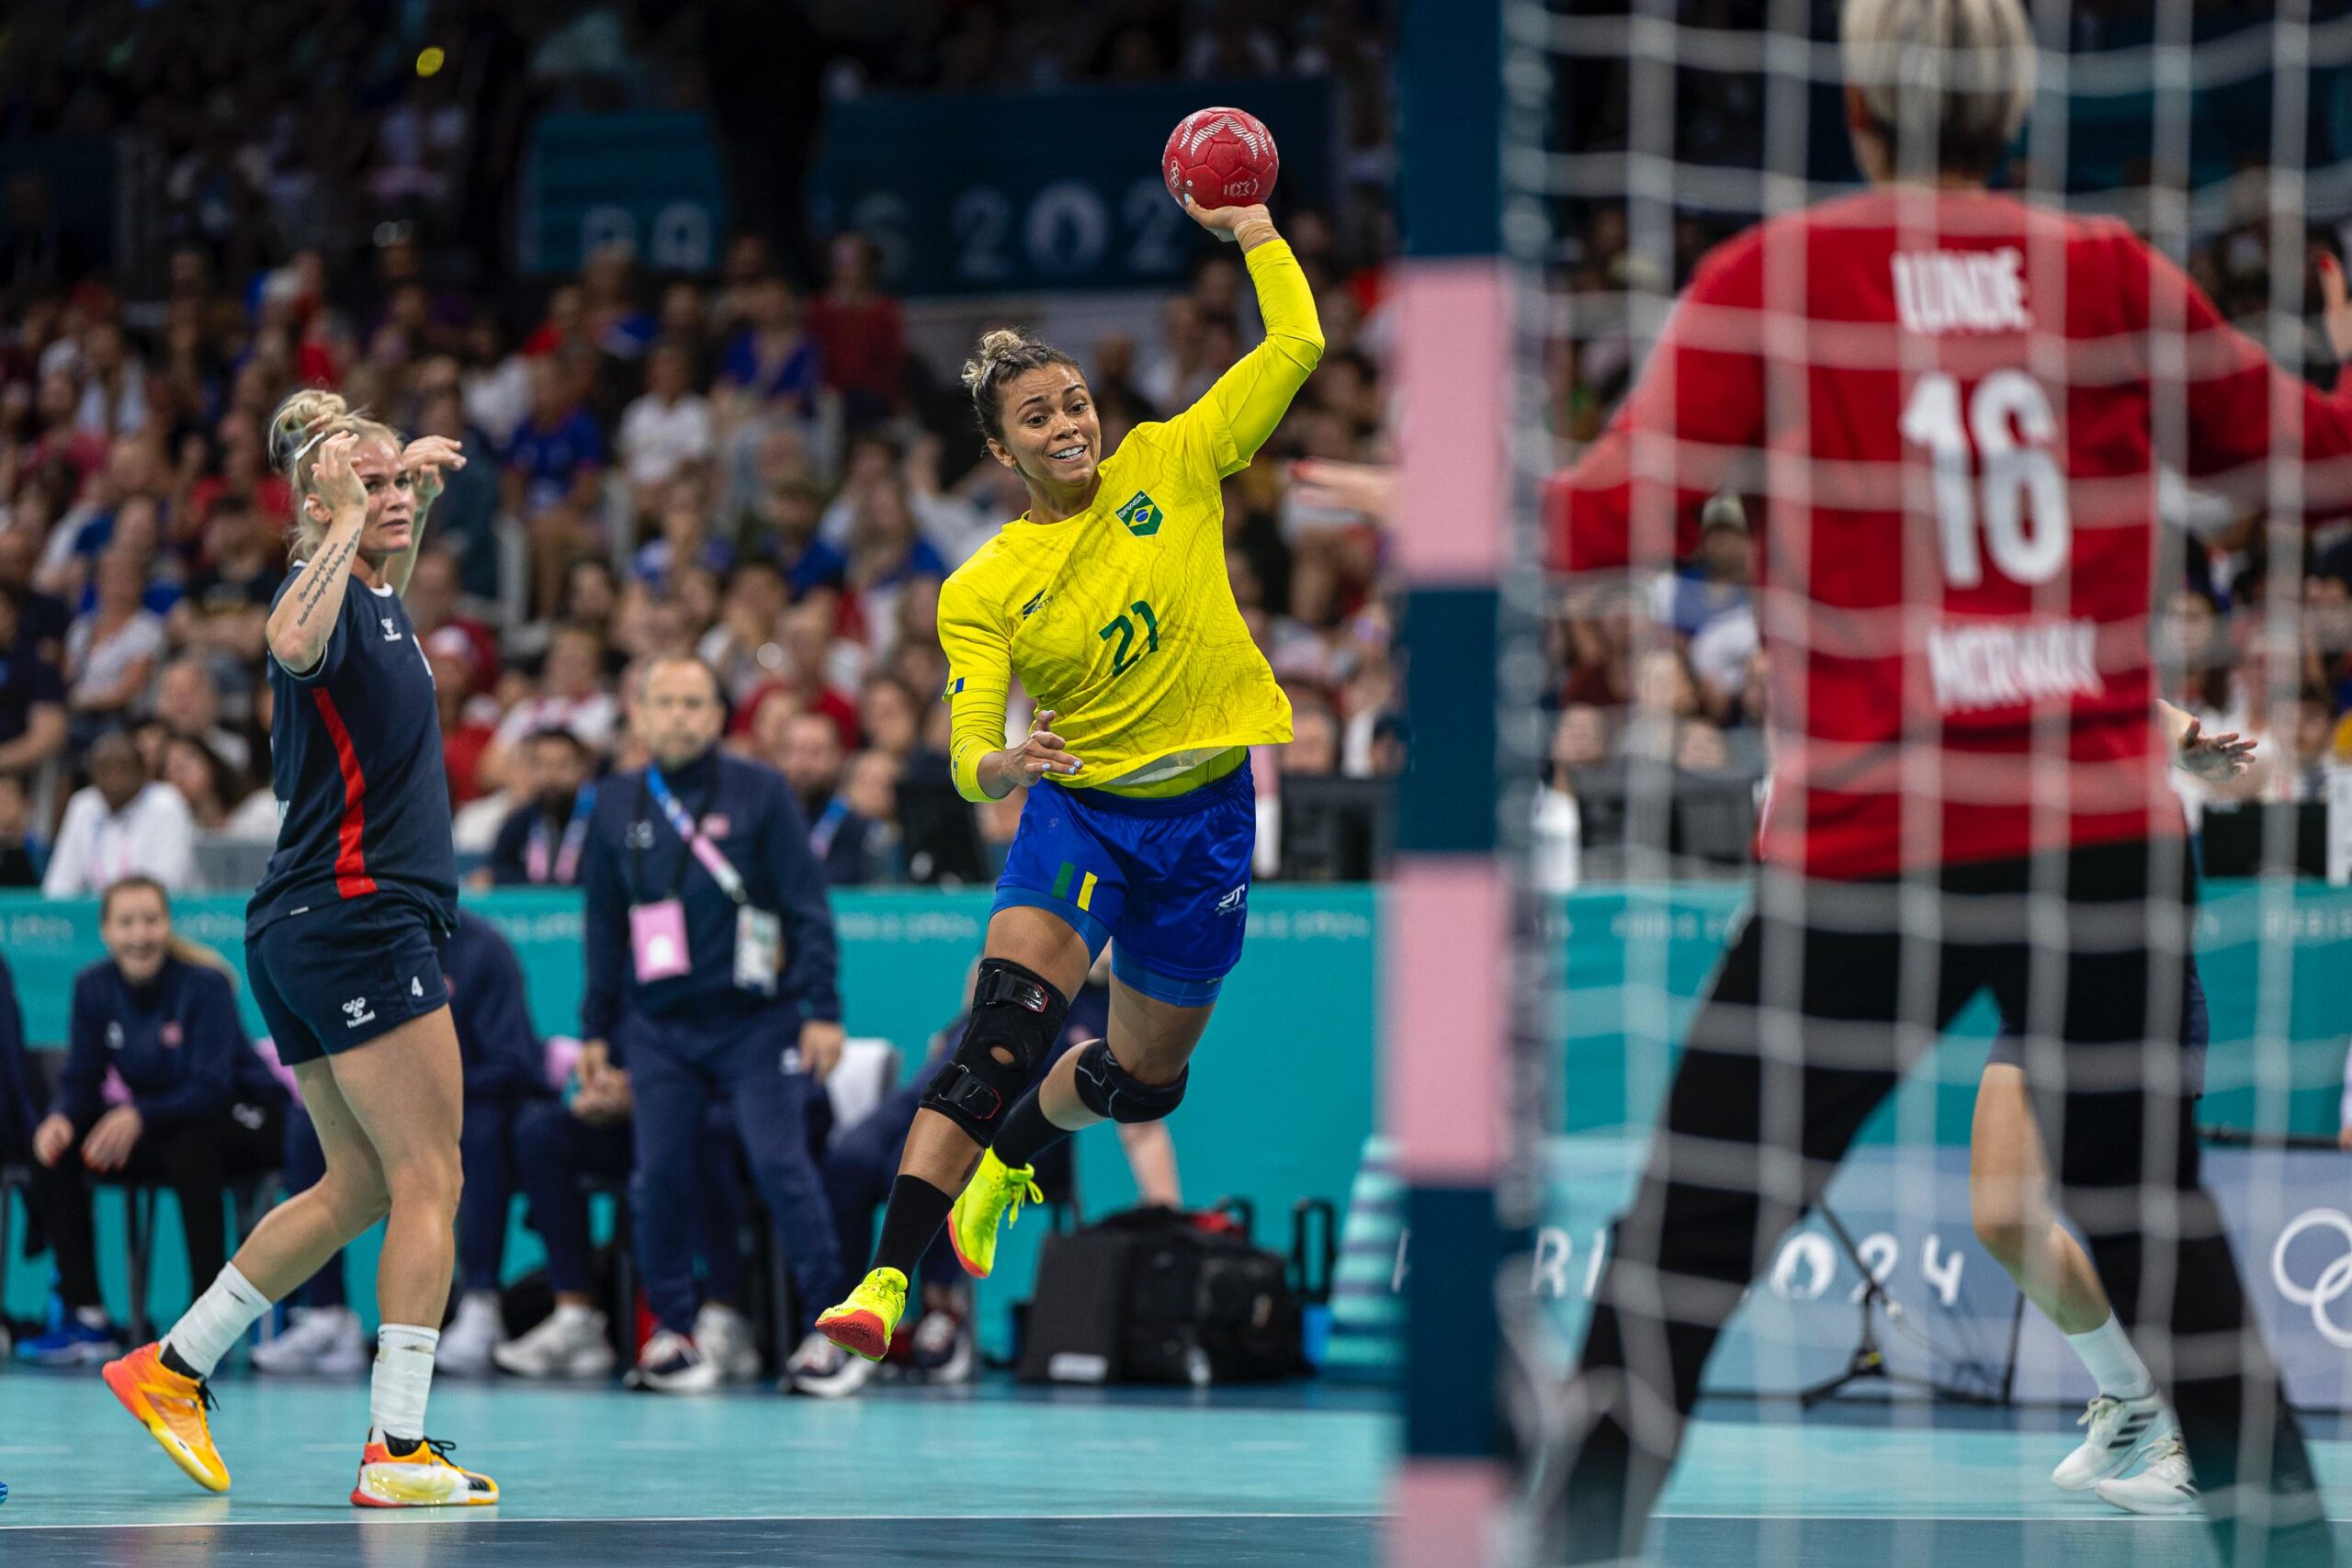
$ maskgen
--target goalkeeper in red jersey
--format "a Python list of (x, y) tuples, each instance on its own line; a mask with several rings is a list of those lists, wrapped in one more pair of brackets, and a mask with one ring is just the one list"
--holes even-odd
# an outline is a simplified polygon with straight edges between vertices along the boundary
[(1772, 771), (1756, 898), (1694, 1019), (1632, 1208), (1620, 1221), (1567, 1404), (1574, 1459), (1545, 1489), (1554, 1543), (1574, 1562), (1631, 1556), (1676, 1454), (1711, 1347), (1774, 1242), (1821, 1193), (1850, 1142), (1909, 1064), (1979, 992), (2063, 1043), (2031, 1092), (2063, 1206), (2080, 1224), (2122, 1325), (2138, 1329), (2157, 1389), (2169, 1393), (2220, 1545), (2263, 1542), (2270, 1562), (2332, 1560), (2305, 1444), (2248, 1309), (2218, 1210), (2200, 1184), (2197, 1134), (2177, 1061), (2194, 878), (2154, 731), (2148, 632), (2160, 467), (2206, 487), (2268, 495), (2268, 458), (2292, 462), (2295, 496), (2314, 518), (2352, 512), (2352, 385), (2327, 395), (2274, 367), (2178, 269), (2117, 222), (2071, 218), (1987, 189), (2030, 105), (2036, 51), (2021, 0), (1848, 0), (1841, 22), (1848, 125), (1869, 189), (1770, 220), (1714, 250), (1700, 265), (1612, 427), (1548, 492), (1553, 563), (1572, 571), (1664, 562), (1694, 543), (1701, 504), (1744, 462), (1761, 462), (1758, 617), (1769, 661)]

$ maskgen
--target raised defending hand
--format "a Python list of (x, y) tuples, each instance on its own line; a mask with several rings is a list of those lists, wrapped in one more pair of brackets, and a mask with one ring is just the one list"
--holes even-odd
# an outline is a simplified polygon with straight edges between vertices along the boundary
[(1322, 458), (1300, 458), (1288, 466), (1295, 498), (1304, 505), (1332, 510), (1351, 511), (1376, 525), (1385, 525), (1394, 516), (1397, 476), (1392, 466)]
[(328, 436), (322, 444), (311, 477), (314, 498), (331, 517), (350, 513), (364, 513), (368, 503), (365, 483), (353, 470), (352, 457), (357, 444), (357, 436), (346, 432)]
[(2200, 721), (2192, 717), (2179, 737), (2178, 763), (2186, 771), (2207, 781), (2221, 782), (2236, 777), (2250, 768), (2256, 742), (2233, 732), (2209, 737), (2202, 734)]
[(461, 469), (466, 464), (460, 442), (446, 436), (423, 436), (411, 441), (401, 452), (401, 467), (411, 474), (416, 504), (421, 508), (431, 504), (444, 490), (444, 469)]

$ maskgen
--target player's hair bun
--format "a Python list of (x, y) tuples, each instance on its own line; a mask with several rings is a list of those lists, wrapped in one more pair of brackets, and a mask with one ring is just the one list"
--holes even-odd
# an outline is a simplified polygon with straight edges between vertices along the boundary
[(992, 371), (1022, 355), (1022, 351), (1044, 346), (1033, 344), (1015, 329), (996, 329), (983, 334), (977, 346), (974, 357), (967, 361), (962, 371), (962, 382), (967, 389), (977, 391), (990, 378)]
[(303, 447), (319, 422), (345, 419), (350, 412), (346, 400), (335, 392), (308, 388), (289, 395), (272, 415), (269, 435), (269, 450), (275, 466), (290, 475)]
[(984, 333), (963, 367), (961, 378), (972, 398), (976, 418), (983, 436), (1001, 439), (1002, 432), (1000, 404), (1002, 386), (1014, 376), (1051, 365), (1063, 365), (1079, 370), (1078, 363), (1066, 353), (1012, 329), (999, 328)]

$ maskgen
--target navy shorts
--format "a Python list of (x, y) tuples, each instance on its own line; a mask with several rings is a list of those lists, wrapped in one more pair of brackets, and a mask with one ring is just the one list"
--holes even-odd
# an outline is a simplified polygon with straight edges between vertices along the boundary
[(411, 902), (379, 894), (320, 905), (273, 922), (246, 942), (247, 969), (254, 994), (281, 1063), (288, 1066), (355, 1047), (448, 1004), (441, 956), (447, 937), (435, 931), (425, 914)]
[(1114, 975), (1141, 994), (1181, 1007), (1210, 1004), (1242, 952), (1255, 838), (1255, 792), (1247, 761), (1231, 773), (1178, 796), (1138, 799), (1046, 783), (1032, 788), (1002, 873), (992, 911), (1012, 907), (1038, 907), (1061, 917), (1085, 938), (1092, 954), (1111, 942)]
[[(2181, 1022), (2182, 1069), (2184, 1087), (2193, 1099), (2204, 1094), (2207, 1056), (2210, 1039), (2210, 1018), (2207, 996), (2193, 958), (2185, 961), (2185, 991)], [(2022, 1036), (2005, 1021), (1988, 1050), (1985, 1066), (2024, 1066)]]

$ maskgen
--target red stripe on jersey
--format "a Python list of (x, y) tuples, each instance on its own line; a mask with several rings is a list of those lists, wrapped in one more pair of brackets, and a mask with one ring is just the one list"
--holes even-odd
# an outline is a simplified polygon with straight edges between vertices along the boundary
[(344, 787), (344, 802), (339, 832), (339, 852), (335, 863), (337, 892), (344, 898), (362, 896), (377, 891), (377, 883), (367, 874), (363, 851), (366, 783), (347, 728), (329, 694), (322, 688), (313, 688), (311, 694), (334, 745)]

